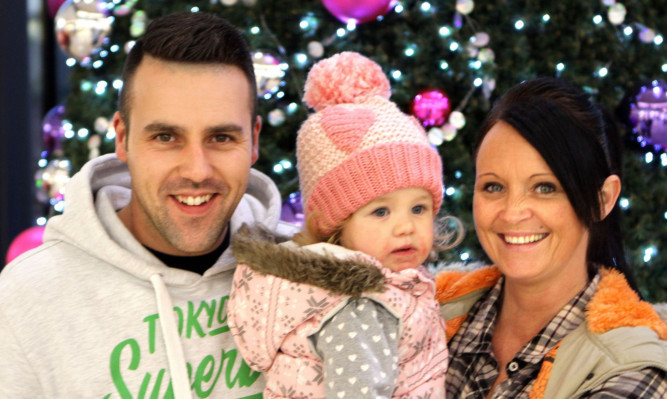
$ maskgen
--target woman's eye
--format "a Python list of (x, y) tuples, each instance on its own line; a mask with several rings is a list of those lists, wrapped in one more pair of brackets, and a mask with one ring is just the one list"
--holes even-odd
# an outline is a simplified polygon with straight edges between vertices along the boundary
[(500, 184), (496, 183), (487, 183), (483, 185), (483, 191), (491, 193), (496, 192), (500, 192), (502, 191), (502, 187)]
[(546, 194), (551, 193), (556, 191), (556, 187), (554, 184), (550, 183), (541, 183), (536, 186), (536, 191), (541, 194)]
[(387, 208), (379, 208), (375, 210), (371, 213), (375, 216), (382, 217), (388, 215), (389, 212)]

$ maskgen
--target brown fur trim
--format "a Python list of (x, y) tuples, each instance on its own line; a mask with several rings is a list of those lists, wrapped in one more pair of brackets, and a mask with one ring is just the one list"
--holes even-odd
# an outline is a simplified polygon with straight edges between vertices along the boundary
[(275, 237), (268, 231), (257, 226), (250, 228), (244, 224), (233, 237), (231, 247), (234, 255), (238, 262), (247, 265), (255, 271), (264, 274), (270, 274), (290, 281), (318, 286), (334, 293), (358, 297), (365, 292), (384, 292), (386, 279), (377, 266), (353, 259), (340, 259), (333, 256), (322, 255), (305, 250), (294, 250), (277, 244), (279, 239)]
[(601, 273), (601, 279), (596, 292), (588, 304), (586, 316), (590, 331), (594, 333), (602, 333), (620, 327), (631, 327), (642, 326), (651, 328), (657, 333), (661, 340), (667, 340), (667, 326), (660, 318), (653, 308), (650, 303), (640, 300), (638, 295), (630, 288), (625, 279), (618, 271), (602, 268)]
[(465, 271), (448, 271), (440, 273), (436, 277), (436, 300), (442, 303), (465, 295), (478, 290), (491, 287), (497, 282), (502, 273), (494, 266), (487, 266), (469, 272)]

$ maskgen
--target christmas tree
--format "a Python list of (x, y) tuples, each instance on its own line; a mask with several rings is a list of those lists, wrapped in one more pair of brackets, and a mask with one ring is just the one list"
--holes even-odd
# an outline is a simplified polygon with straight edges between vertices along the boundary
[[(116, 107), (124, 56), (152, 18), (168, 13), (182, 11), (215, 13), (231, 21), (245, 32), (254, 53), (263, 127), (260, 159), (255, 166), (275, 180), (285, 199), (285, 211), (298, 207), (298, 182), (295, 166), (295, 136), (308, 111), (301, 100), (304, 81), (309, 68), (318, 60), (341, 51), (357, 51), (378, 62), (389, 77), (393, 88), (392, 100), (423, 123), (431, 141), (443, 156), (446, 190), (443, 210), (462, 219), (468, 232), (461, 246), (440, 255), (444, 261), (487, 261), (474, 232), (471, 210), (474, 179), (470, 151), (478, 128), (494, 101), (513, 84), (537, 76), (559, 76), (590, 92), (595, 100), (617, 114), (625, 145), (624, 185), (621, 201), (624, 212), (624, 230), (628, 261), (633, 265), (644, 296), (651, 301), (667, 301), (667, 182), (666, 175), (667, 59), (662, 34), (667, 31), (667, 20), (661, 10), (667, 9), (667, 0), (640, 0), (624, 3), (608, 0), (584, 2), (571, 0), (558, 2), (540, 0), (475, 2), (471, 0), (428, 1), (364, 0), (280, 1), (258, 0), (67, 0), (60, 5), (54, 24), (61, 49), (68, 55), (70, 95), (45, 116), (45, 150), (37, 175), (38, 197), (46, 209), (40, 223), (63, 209), (62, 186), (91, 157), (114, 150), (114, 134), (109, 124)], [(287, 212), (286, 217), (294, 221), (295, 214)]]

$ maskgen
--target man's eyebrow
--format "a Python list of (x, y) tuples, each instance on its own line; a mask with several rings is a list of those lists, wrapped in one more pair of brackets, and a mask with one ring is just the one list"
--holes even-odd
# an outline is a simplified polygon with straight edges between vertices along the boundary
[(173, 132), (182, 131), (182, 129), (175, 125), (159, 122), (155, 122), (149, 124), (145, 126), (143, 130), (145, 131), (152, 132), (166, 132), (164, 131)]
[(243, 134), (243, 129), (241, 126), (234, 124), (225, 124), (223, 125), (217, 125), (209, 127), (206, 130), (207, 133), (212, 134), (228, 133)]

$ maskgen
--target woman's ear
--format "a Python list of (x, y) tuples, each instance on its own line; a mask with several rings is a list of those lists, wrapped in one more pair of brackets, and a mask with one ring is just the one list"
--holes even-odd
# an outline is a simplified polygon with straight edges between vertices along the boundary
[(607, 177), (604, 182), (600, 192), (600, 197), (601, 205), (600, 203), (601, 214), (600, 220), (606, 218), (613, 209), (620, 194), (621, 188), (621, 181), (619, 176), (614, 174)]

